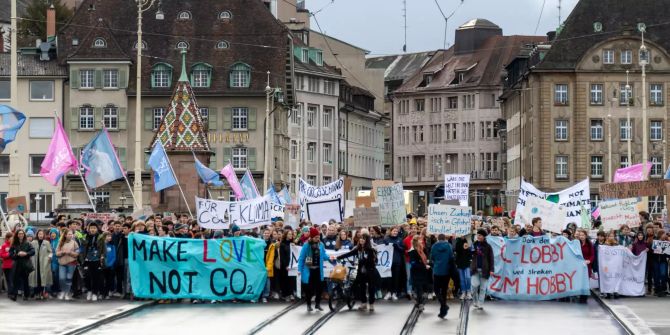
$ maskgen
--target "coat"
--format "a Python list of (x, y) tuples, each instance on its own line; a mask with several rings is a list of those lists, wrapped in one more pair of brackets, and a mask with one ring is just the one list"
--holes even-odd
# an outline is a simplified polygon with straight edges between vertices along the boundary
[(282, 241), (280, 244), (279, 248), (280, 262), (280, 268), (282, 269), (286, 269), (289, 267), (292, 255), (291, 252), (291, 248), (292, 242), (290, 241)]
[(2, 269), (11, 269), (13, 266), (13, 261), (9, 253), (11, 242), (11, 238), (10, 240), (6, 240), (0, 247), (0, 257), (2, 260)]
[[(301, 276), (302, 283), (309, 284), (310, 271), (309, 267), (306, 263), (306, 259), (311, 253), (311, 243), (307, 241), (302, 247), (300, 255), (298, 262), (298, 270)], [(320, 259), (319, 264), (322, 264), (319, 267), (320, 279), (322, 282), (324, 277), (323, 272), (323, 262), (329, 260), (323, 243), (319, 242), (320, 255)]]
[(450, 274), (450, 270), (454, 261), (453, 252), (451, 246), (448, 242), (444, 241), (440, 241), (432, 246), (430, 254), (430, 259), (433, 263), (433, 275), (438, 276), (446, 276)]
[(51, 267), (51, 258), (53, 254), (50, 242), (46, 239), (42, 241), (41, 246), (38, 241), (35, 239), (30, 243), (35, 251), (34, 255), (31, 259), (35, 271), (29, 274), (29, 287), (38, 287), (38, 282), (37, 275), (39, 274), (40, 278), (39, 282), (40, 286), (45, 287), (52, 285), (53, 281)]
[(590, 243), (580, 243), (581, 251), (582, 251), (582, 255), (585, 261), (589, 261), (589, 264), (587, 264), (589, 275), (590, 278), (592, 275), (592, 271), (595, 258), (595, 251), (593, 245)]
[[(11, 246), (9, 252), (10, 256), (13, 261), (13, 267), (12, 271), (17, 272), (22, 272), (29, 273), (33, 271), (28, 271), (32, 264), (30, 258), (35, 254), (35, 250), (27, 240), (17, 246)], [(24, 256), (19, 256), (18, 254), (21, 250), (28, 254)]]
[(268, 274), (268, 278), (273, 278), (274, 276), (274, 263), (276, 247), (275, 243), (270, 243), (269, 242), (267, 251), (265, 257), (265, 266)]
[(479, 246), (481, 250), (482, 254), (482, 266), (481, 268), (482, 272), (481, 274), (482, 278), (487, 279), (490, 277), (490, 273), (494, 270), (494, 258), (492, 249), (490, 245), (484, 240), (483, 242), (476, 241), (473, 245), (473, 257), (470, 268), (472, 274), (477, 273), (477, 247)]
[(374, 248), (365, 251), (365, 257), (361, 259), (359, 256), (359, 246), (355, 246), (352, 250), (337, 257), (338, 260), (344, 258), (355, 257), (358, 262), (358, 268), (357, 279), (367, 277), (372, 283), (377, 283), (381, 278), (378, 271), (376, 267), (377, 261), (377, 252)]
[(405, 247), (403, 243), (403, 239), (399, 236), (393, 237), (390, 236), (386, 238), (385, 243), (393, 245), (393, 265), (403, 265), (404, 261), (403, 256), (405, 253)]
[(411, 283), (413, 287), (417, 287), (422, 286), (428, 284), (430, 277), (430, 271), (426, 267), (427, 264), (424, 264), (420, 255), (418, 251), (412, 248), (408, 253), (410, 266), (410, 273)]

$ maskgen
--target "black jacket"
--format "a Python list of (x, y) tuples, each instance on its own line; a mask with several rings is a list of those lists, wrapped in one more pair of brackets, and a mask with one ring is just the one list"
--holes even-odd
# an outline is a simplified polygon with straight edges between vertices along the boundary
[[(34, 271), (34, 267), (32, 266), (31, 257), (35, 255), (35, 251), (31, 244), (25, 240), (25, 241), (17, 246), (11, 245), (9, 251), (9, 256), (14, 262), (12, 267), (13, 271), (25, 272), (29, 273), (33, 271), (27, 271), (32, 267)], [(24, 256), (19, 256), (18, 254), (21, 250), (28, 254)]]
[(474, 241), (473, 250), (473, 257), (471, 265), (471, 271), (473, 275), (477, 270), (477, 259), (478, 255), (476, 250), (477, 246), (480, 246), (482, 254), (482, 274), (481, 272), (482, 278), (487, 279), (490, 277), (490, 273), (494, 270), (494, 258), (492, 249), (490, 245), (484, 240), (483, 242)]
[(410, 275), (412, 286), (424, 285), (428, 283), (431, 275), (431, 271), (426, 268), (426, 264), (424, 264), (417, 250), (412, 249), (408, 253), (410, 265)]
[(385, 241), (386, 244), (391, 244), (393, 247), (393, 265), (402, 265), (405, 263), (404, 260), (405, 249), (403, 244), (403, 240), (399, 234), (397, 237), (388, 237)]
[(354, 257), (358, 262), (358, 275), (356, 279), (366, 277), (373, 279), (371, 280), (376, 280), (380, 278), (379, 274), (376, 267), (377, 259), (377, 251), (373, 248), (359, 252), (360, 248), (358, 245), (348, 252), (337, 257), (338, 260), (345, 258)]
[(289, 266), (292, 255), (291, 252), (291, 242), (285, 240), (280, 243), (279, 253), (280, 257), (280, 267), (281, 269), (285, 269)]
[(455, 259), (456, 265), (458, 269), (462, 269), (469, 268), (471, 264), (473, 252), (472, 252), (471, 248), (464, 249), (463, 247), (467, 240), (463, 238), (458, 238), (454, 249)]

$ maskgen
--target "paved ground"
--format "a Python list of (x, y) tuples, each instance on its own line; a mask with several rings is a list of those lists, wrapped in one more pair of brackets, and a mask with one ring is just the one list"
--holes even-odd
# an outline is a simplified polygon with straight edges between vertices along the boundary
[(636, 298), (605, 299), (601, 300), (637, 335), (653, 334), (666, 335), (670, 335), (670, 317), (668, 317), (668, 306), (670, 306), (670, 298), (659, 298), (652, 296)]

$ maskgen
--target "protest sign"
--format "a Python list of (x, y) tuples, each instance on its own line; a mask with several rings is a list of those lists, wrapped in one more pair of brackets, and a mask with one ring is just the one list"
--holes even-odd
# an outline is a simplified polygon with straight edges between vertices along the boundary
[(345, 203), (346, 208), (345, 209), (345, 213), (344, 217), (347, 218), (353, 217), (353, 210), (356, 206), (355, 204), (355, 200), (346, 200)]
[(562, 206), (544, 199), (534, 197), (530, 197), (526, 200), (526, 204), (520, 212), (517, 212), (517, 217), (523, 226), (527, 224), (532, 224), (532, 219), (538, 217), (542, 219), (542, 228), (548, 231), (560, 234), (566, 226), (564, 218), (566, 217), (566, 209)]
[(645, 292), (645, 276), (647, 252), (643, 252), (636, 257), (628, 248), (621, 246), (612, 246), (598, 245), (599, 282), (600, 293), (616, 293), (627, 296), (644, 296)]
[(300, 222), (301, 216), (301, 208), (299, 204), (287, 204), (283, 207), (285, 208), (284, 215), (284, 221), (285, 225), (291, 226), (296, 230)]
[(454, 206), (448, 205), (430, 204), (428, 210), (428, 232), (434, 234), (454, 235), (459, 236), (470, 234), (471, 230), (471, 222), (472, 211), (470, 207)]
[[(391, 270), (393, 259), (393, 246), (390, 244), (381, 244), (375, 246), (377, 253), (377, 266), (376, 266), (381, 278), (389, 278), (392, 274)], [(291, 245), (291, 258), (289, 264), (289, 276), (294, 276), (298, 275), (298, 262), (302, 246)], [(335, 266), (331, 263), (327, 261), (324, 264), (324, 277), (330, 277), (332, 271)], [(336, 257), (346, 253), (350, 250), (342, 250), (338, 251), (330, 250), (326, 250), (327, 255), (330, 257), (331, 255)], [(352, 266), (355, 259), (354, 256), (346, 259), (348, 260), (347, 266)]]
[(314, 224), (320, 224), (326, 222), (328, 222), (332, 219), (338, 222), (342, 221), (341, 213), (342, 215), (341, 203), (340, 199), (332, 199), (334, 200), (329, 200), (314, 202), (308, 202), (307, 204), (306, 211), (310, 221)]
[(655, 179), (647, 181), (612, 183), (600, 184), (600, 196), (605, 199), (618, 199), (638, 197), (665, 195), (667, 191), (666, 189), (666, 185), (670, 185), (670, 180), (660, 179)]
[(529, 197), (535, 197), (547, 200), (563, 206), (566, 210), (564, 220), (564, 227), (569, 223), (574, 223), (581, 228), (581, 220), (580, 218), (582, 207), (590, 212), (591, 207), (590, 200), (589, 180), (586, 179), (570, 187), (559, 192), (551, 193), (547, 193), (539, 190), (529, 183), (522, 180), (517, 202), (516, 213), (520, 213), (524, 208)]
[(403, 188), (403, 184), (399, 183), (392, 186), (386, 187), (377, 187), (377, 201), (379, 205), (380, 217), (381, 225), (388, 227), (405, 223), (406, 217), (406, 213), (404, 205)]
[(653, 240), (652, 247), (653, 253), (656, 254), (663, 254), (670, 255), (670, 241), (667, 241)]
[(624, 224), (629, 226), (630, 228), (639, 227), (641, 223), (638, 210), (636, 206), (641, 200), (637, 198), (624, 199), (608, 200), (600, 202), (601, 218), (604, 229), (618, 229)]
[(267, 275), (264, 260), (265, 241), (249, 237), (240, 237), (208, 240), (159, 237), (132, 233), (128, 239), (130, 280), (134, 295), (141, 298), (160, 299), (175, 299), (186, 298), (212, 300), (230, 300), (234, 299), (249, 300), (258, 299), (264, 288)]
[(271, 213), (271, 217), (274, 218), (284, 218), (285, 207), (282, 205), (273, 201), (270, 202)]
[(107, 223), (110, 221), (119, 219), (118, 218), (118, 214), (114, 213), (87, 213), (86, 218), (88, 220), (99, 220), (103, 222), (103, 223)]
[(145, 220), (150, 216), (154, 215), (154, 213), (151, 207), (152, 206), (145, 206), (141, 209), (139, 209), (133, 212), (131, 215), (134, 219), (139, 220)]
[(231, 202), (225, 201), (220, 201), (209, 199), (196, 198), (197, 220), (200, 226), (207, 229), (228, 229), (231, 224), (235, 224), (241, 229), (250, 229), (271, 223), (270, 195), (242, 201)]
[(6, 198), (6, 204), (7, 212), (9, 213), (16, 212), (14, 213), (19, 213), (21, 214), (26, 213), (27, 207), (26, 197), (24, 196), (19, 196), (21, 197), (16, 197)]
[(371, 194), (373, 201), (375, 201), (380, 202), (377, 198), (377, 189), (380, 187), (389, 187), (395, 185), (395, 182), (391, 180), (373, 180), (371, 184)]
[(488, 235), (487, 241), (493, 250), (494, 258), (494, 272), (489, 279), (489, 293), (494, 297), (506, 300), (551, 300), (564, 297), (590, 294), (589, 285), (588, 270), (581, 253), (581, 248), (578, 241), (570, 241), (561, 236), (552, 239), (546, 235), (541, 237), (524, 236), (520, 238), (510, 239)]
[[(320, 202), (328, 200), (333, 200), (335, 199), (339, 201), (340, 214), (336, 221), (341, 222), (344, 216), (345, 203), (344, 202), (344, 180), (341, 178), (333, 182), (323, 186), (315, 186), (308, 183), (301, 178), (299, 181), (299, 190), (298, 195), (299, 203), (307, 215), (307, 219), (315, 223), (318, 221), (309, 216), (309, 212), (307, 209), (307, 203)], [(313, 210), (312, 213), (316, 213)]]
[(460, 206), (468, 206), (469, 192), (470, 174), (445, 174), (444, 195), (444, 200), (458, 200)]
[(354, 228), (366, 227), (375, 226), (379, 225), (380, 215), (380, 207), (372, 207), (368, 208), (354, 208)]
[(355, 206), (356, 208), (365, 207), (372, 207), (374, 200), (372, 196), (357, 196), (355, 199)]

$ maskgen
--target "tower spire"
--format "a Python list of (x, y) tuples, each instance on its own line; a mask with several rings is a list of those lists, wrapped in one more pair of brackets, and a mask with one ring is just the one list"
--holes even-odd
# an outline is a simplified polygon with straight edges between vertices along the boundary
[(186, 70), (186, 54), (187, 52), (185, 48), (184, 47), (181, 51), (182, 57), (182, 64), (181, 73), (180, 77), (178, 81), (181, 82), (188, 82), (188, 76)]

